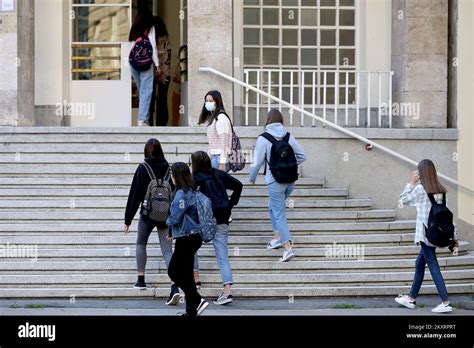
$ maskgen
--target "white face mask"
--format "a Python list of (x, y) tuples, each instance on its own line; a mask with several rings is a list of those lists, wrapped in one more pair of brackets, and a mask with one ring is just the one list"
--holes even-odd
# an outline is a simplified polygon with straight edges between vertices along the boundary
[(216, 109), (216, 103), (214, 102), (206, 102), (205, 105), (206, 110), (208, 110), (210, 112), (214, 112)]

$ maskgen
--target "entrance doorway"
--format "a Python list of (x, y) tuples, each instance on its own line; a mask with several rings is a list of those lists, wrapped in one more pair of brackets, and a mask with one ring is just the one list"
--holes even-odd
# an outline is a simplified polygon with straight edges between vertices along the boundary
[[(169, 118), (167, 126), (186, 126), (188, 123), (186, 109), (187, 111), (187, 87), (186, 64), (187, 22), (187, 0), (132, 0), (132, 22), (140, 7), (145, 6), (152, 12), (154, 16), (159, 16), (165, 24), (169, 35), (169, 40), (171, 49), (169, 69), (169, 77), (170, 83), (167, 97)], [(132, 78), (132, 125), (137, 125), (137, 119), (139, 100), (136, 85)], [(156, 126), (159, 115), (156, 107), (154, 107), (154, 123)]]

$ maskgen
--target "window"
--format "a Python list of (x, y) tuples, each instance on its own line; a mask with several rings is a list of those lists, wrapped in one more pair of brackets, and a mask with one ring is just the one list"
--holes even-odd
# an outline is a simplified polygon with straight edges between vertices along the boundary
[(128, 41), (131, 17), (131, 0), (73, 0), (71, 16), (72, 24), (72, 76), (73, 80), (119, 80), (121, 76), (121, 42)]
[(327, 70), (346, 69), (355, 69), (356, 63), (356, 54), (355, 39), (356, 35), (355, 20), (355, 0), (244, 0), (243, 17), (243, 46), (244, 68), (270, 68), (323, 69)]

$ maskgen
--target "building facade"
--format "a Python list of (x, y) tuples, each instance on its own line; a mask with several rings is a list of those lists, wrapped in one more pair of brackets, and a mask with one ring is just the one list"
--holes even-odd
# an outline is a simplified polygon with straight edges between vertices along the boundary
[[(412, 154), (412, 158), (422, 159), (426, 146), (441, 146), (443, 168), (469, 190), (456, 190), (459, 221), (471, 232), (474, 225), (473, 171), (474, 106), (473, 33), (474, 4), (469, 0), (147, 0), (150, 8), (164, 19), (168, 27), (173, 48), (173, 80), (169, 97), (172, 119), (169, 124), (196, 127), (204, 96), (209, 89), (219, 89), (238, 126), (261, 126), (267, 107), (281, 107), (290, 120), (290, 126), (321, 127), (320, 123), (298, 113), (274, 100), (260, 96), (217, 76), (200, 72), (199, 67), (210, 67), (254, 86), (292, 104), (346, 127), (363, 129), (364, 133), (390, 142), (391, 130), (411, 129), (426, 138), (423, 146), (416, 144), (416, 137), (393, 144), (399, 151)], [(129, 48), (128, 33), (137, 5), (137, 0), (1, 0), (0, 7), (0, 126), (133, 127), (136, 102), (127, 60)]]

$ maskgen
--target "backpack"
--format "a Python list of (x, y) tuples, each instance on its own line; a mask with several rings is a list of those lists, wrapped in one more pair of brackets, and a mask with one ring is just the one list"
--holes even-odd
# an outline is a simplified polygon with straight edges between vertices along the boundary
[(163, 179), (157, 179), (151, 167), (148, 163), (144, 162), (143, 165), (146, 169), (151, 180), (148, 186), (144, 201), (142, 204), (141, 214), (146, 216), (152, 220), (158, 222), (165, 222), (169, 215), (172, 199), (172, 188), (169, 182), (170, 170), (169, 167)]
[(242, 171), (245, 167), (245, 159), (243, 154), (242, 149), (241, 143), (239, 138), (236, 134), (233, 127), (232, 122), (227, 114), (224, 113), (229, 120), (231, 126), (232, 132), (232, 136), (231, 153), (228, 157), (230, 164), (230, 169), (234, 172)]
[(212, 208), (212, 204), (211, 200), (198, 189), (195, 193), (196, 207), (198, 215), (199, 223), (197, 223), (199, 233), (204, 243), (211, 242), (215, 238), (216, 232), (217, 223), (214, 217)]
[(265, 175), (267, 170), (267, 165), (269, 166), (272, 174), (276, 181), (283, 184), (296, 182), (298, 179), (298, 167), (296, 157), (293, 149), (289, 143), (290, 137), (290, 133), (287, 133), (283, 139), (278, 141), (273, 136), (266, 132), (260, 135), (272, 143), (270, 161), (267, 160), (267, 155), (265, 155)]
[(443, 202), (439, 205), (434, 198), (433, 194), (427, 194), (432, 204), (428, 219), (428, 227), (425, 226), (426, 236), (429, 242), (438, 247), (444, 248), (453, 244), (454, 242), (454, 232), (455, 228), (453, 222), (453, 215), (446, 205), (446, 194), (443, 192)]
[(210, 175), (206, 175), (204, 180), (204, 184), (200, 188), (201, 192), (207, 196), (211, 201), (213, 210), (222, 209), (228, 209), (230, 204), (228, 195), (225, 187), (219, 178), (212, 174)]
[(150, 40), (147, 34), (145, 34), (136, 39), (135, 44), (129, 55), (129, 62), (132, 67), (136, 70), (141, 72), (142, 71), (148, 71), (153, 63), (153, 48)]

